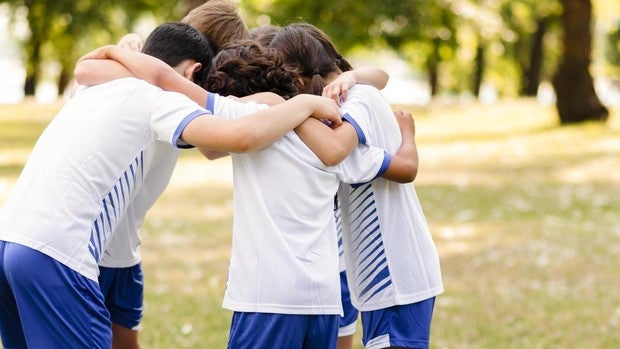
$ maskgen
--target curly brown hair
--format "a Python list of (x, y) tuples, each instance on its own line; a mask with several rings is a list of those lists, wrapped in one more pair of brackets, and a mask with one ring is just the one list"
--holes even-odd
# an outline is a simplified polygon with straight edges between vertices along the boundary
[(230, 95), (241, 97), (261, 92), (273, 92), (287, 99), (297, 94), (298, 90), (295, 82), (296, 76), (284, 68), (281, 59), (275, 50), (266, 47), (253, 40), (247, 40), (225, 45), (216, 56), (212, 62), (206, 82), (205, 87), (208, 91), (218, 93), (225, 96)]

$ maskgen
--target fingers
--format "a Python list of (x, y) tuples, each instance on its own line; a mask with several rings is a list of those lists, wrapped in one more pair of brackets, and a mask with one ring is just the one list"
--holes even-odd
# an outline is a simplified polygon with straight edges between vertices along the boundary
[(334, 100), (326, 97), (323, 100), (323, 110), (321, 110), (321, 119), (328, 120), (328, 125), (334, 127), (338, 126), (342, 123), (340, 110), (338, 106)]
[(323, 96), (331, 99), (338, 103), (340, 102), (340, 93), (342, 88), (340, 83), (335, 82), (328, 85), (324, 88), (322, 95)]
[(140, 52), (141, 51), (143, 46), (141, 38), (136, 34), (134, 33), (130, 33), (122, 37), (118, 44), (120, 47), (131, 50)]
[(395, 116), (400, 129), (401, 129), (401, 133), (405, 132), (405, 130), (410, 130), (410, 133), (411, 131), (414, 136), (415, 134), (415, 121), (412, 115), (409, 111), (401, 110), (395, 110), (394, 113)]

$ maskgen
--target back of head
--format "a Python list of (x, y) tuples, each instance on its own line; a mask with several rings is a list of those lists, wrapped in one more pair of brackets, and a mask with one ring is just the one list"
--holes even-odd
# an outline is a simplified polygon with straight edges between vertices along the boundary
[(325, 50), (321, 42), (314, 37), (308, 30), (303, 27), (295, 25), (287, 25), (280, 30), (274, 37), (271, 42), (270, 47), (275, 49), (283, 60), (288, 69), (293, 73), (303, 79), (303, 84), (299, 86), (300, 91), (317, 95), (321, 94), (324, 86), (324, 82), (323, 78), (330, 74), (341, 71), (338, 65), (338, 58), (331, 53)]
[(202, 64), (203, 68), (194, 74), (194, 82), (202, 86), (206, 78), (207, 72), (213, 58), (213, 52), (209, 41), (198, 31), (187, 24), (176, 22), (167, 22), (156, 27), (145, 40), (142, 52), (160, 59), (169, 65), (174, 67), (186, 59), (190, 59)]
[(325, 33), (317, 27), (309, 23), (300, 22), (289, 25), (295, 27), (308, 31), (307, 32), (320, 42), (323, 47), (328, 54), (338, 59), (338, 66), (342, 72), (348, 71), (353, 69), (350, 63), (344, 58), (340, 55), (335, 46), (331, 38)]
[(181, 21), (190, 25), (198, 30), (210, 40), (216, 53), (226, 44), (234, 41), (247, 39), (250, 37), (248, 29), (238, 13), (236, 8), (232, 3), (227, 0), (210, 0), (190, 11)]
[(281, 29), (281, 27), (274, 25), (263, 25), (252, 28), (249, 32), (250, 38), (254, 40), (265, 46), (269, 46), (273, 38)]
[(214, 59), (205, 86), (207, 90), (224, 95), (230, 95), (241, 97), (261, 92), (273, 92), (287, 99), (297, 94), (297, 89), (294, 76), (283, 66), (281, 60), (276, 52), (252, 40), (245, 40), (224, 46)]

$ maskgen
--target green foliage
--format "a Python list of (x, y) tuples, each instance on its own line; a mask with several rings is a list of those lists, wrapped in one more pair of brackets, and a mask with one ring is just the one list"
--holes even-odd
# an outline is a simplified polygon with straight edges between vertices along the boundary
[(177, 13), (168, 11), (171, 8), (176, 8), (177, 1), (151, 0), (124, 1), (118, 0), (100, 1), (94, 0), (13, 0), (8, 2), (14, 11), (20, 11), (26, 8), (26, 20), (31, 33), (23, 44), (27, 59), (26, 64), (27, 80), (32, 79), (35, 85), (41, 76), (41, 65), (46, 61), (55, 61), (60, 63), (61, 69), (61, 74), (70, 74), (74, 64), (78, 57), (97, 46), (116, 42), (122, 35), (130, 31), (141, 15), (148, 13), (159, 20), (176, 18)]
[(616, 25), (616, 28), (608, 33), (606, 39), (605, 51), (605, 55), (607, 59), (611, 64), (616, 66), (616, 68), (620, 68), (620, 19)]

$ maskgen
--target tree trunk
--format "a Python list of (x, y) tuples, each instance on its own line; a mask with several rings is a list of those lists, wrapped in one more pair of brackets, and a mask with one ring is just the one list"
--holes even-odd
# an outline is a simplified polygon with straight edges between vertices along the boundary
[(479, 96), (481, 86), (484, 72), (485, 65), (484, 54), (484, 46), (482, 43), (478, 43), (476, 50), (475, 65), (472, 90), (473, 95)]
[(529, 63), (529, 67), (524, 72), (523, 77), (521, 94), (525, 96), (536, 96), (540, 82), (541, 69), (544, 56), (543, 45), (543, 41), (547, 28), (548, 18), (542, 18), (537, 21), (537, 29), (533, 36), (532, 44)]
[(563, 0), (564, 11), (562, 15), (562, 23), (564, 30), (564, 52), (563, 59), (553, 79), (553, 84), (557, 97), (556, 104), (561, 124), (575, 123), (591, 120), (606, 121), (608, 116), (608, 110), (599, 100), (594, 89), (593, 80), (589, 71), (591, 48), (591, 26), (592, 8), (590, 0)]
[(70, 82), (72, 78), (73, 72), (69, 68), (64, 65), (63, 65), (60, 72), (58, 79), (57, 85), (58, 91), (58, 96), (59, 96), (63, 95)]
[(439, 50), (439, 46), (440, 44), (438, 40), (432, 40), (433, 50), (427, 58), (426, 63), (426, 68), (428, 72), (429, 83), (431, 90), (431, 96), (435, 96), (438, 94), (439, 82), (438, 67), (440, 59)]
[(42, 43), (34, 35), (28, 44), (26, 52), (29, 52), (26, 62), (26, 74), (24, 86), (24, 94), (27, 96), (33, 96), (36, 91), (36, 86), (38, 82), (40, 74), (41, 48)]

